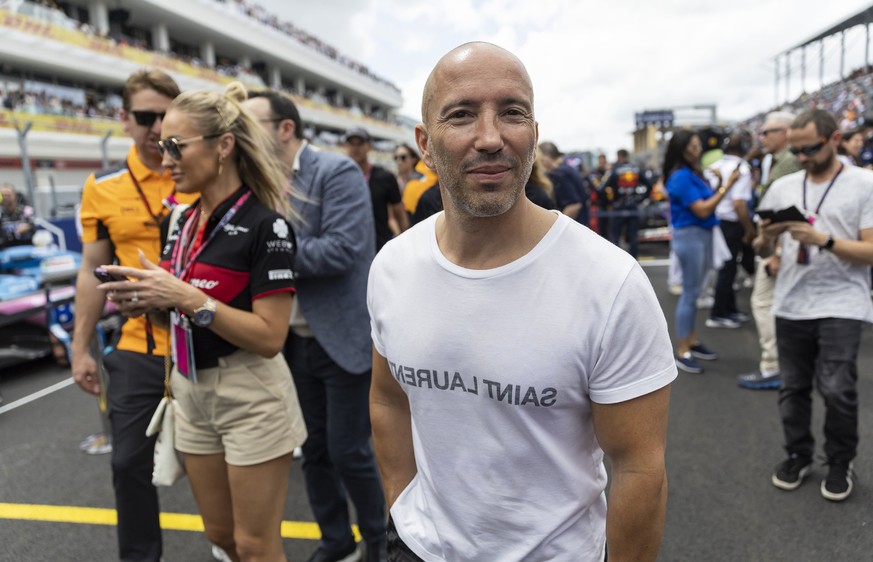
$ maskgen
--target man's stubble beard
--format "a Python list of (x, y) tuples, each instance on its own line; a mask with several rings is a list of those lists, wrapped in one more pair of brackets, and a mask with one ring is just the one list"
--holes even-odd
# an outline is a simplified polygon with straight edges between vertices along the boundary
[[(478, 157), (474, 162), (464, 161), (459, 164), (453, 165), (443, 158), (439, 148), (435, 146), (432, 155), (439, 178), (439, 185), (445, 188), (445, 193), (450, 200), (452, 206), (465, 216), (472, 218), (483, 218), (499, 216), (509, 211), (524, 193), (524, 189), (530, 174), (535, 156), (533, 146), (528, 152), (531, 156), (523, 160), (499, 156), (495, 157)], [(511, 170), (516, 172), (511, 189), (507, 192), (503, 192), (495, 197), (489, 197), (485, 194), (468, 190), (462, 185), (463, 170), (477, 164), (498, 162), (505, 163), (511, 166)]]
[(814, 160), (809, 159), (801, 165), (807, 172), (815, 175), (819, 175), (827, 171), (833, 164), (836, 157), (836, 153), (831, 153), (830, 157), (825, 160), (820, 164), (815, 162)]

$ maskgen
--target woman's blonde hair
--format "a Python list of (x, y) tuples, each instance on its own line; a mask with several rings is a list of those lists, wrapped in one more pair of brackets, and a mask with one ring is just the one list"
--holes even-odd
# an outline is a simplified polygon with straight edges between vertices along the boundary
[(217, 135), (229, 132), (235, 136), (235, 147), (231, 156), (235, 161), (240, 178), (243, 182), (263, 204), (291, 219), (298, 220), (299, 216), (290, 203), (290, 197), (294, 196), (294, 191), (280, 161), (273, 148), (273, 142), (269, 135), (256, 119), (240, 105), (247, 97), (246, 88), (239, 82), (234, 81), (227, 85), (224, 93), (207, 90), (194, 90), (183, 93), (174, 100), (168, 109), (183, 112), (193, 118), (203, 135)]
[(531, 173), (530, 182), (540, 186), (548, 194), (550, 198), (554, 199), (554, 191), (552, 182), (545, 173), (542, 163), (542, 153), (538, 147), (536, 153), (536, 154)]

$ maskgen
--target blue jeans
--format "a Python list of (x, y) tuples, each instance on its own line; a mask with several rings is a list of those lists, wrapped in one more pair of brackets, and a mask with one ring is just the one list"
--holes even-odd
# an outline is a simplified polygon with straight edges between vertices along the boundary
[(832, 318), (809, 320), (790, 320), (776, 317), (776, 334), (782, 383), (779, 395), (779, 410), (782, 419), (786, 448), (789, 453), (812, 458), (814, 450), (814, 439), (810, 429), (812, 412), (811, 391), (814, 383), (824, 400), (825, 408), (824, 434), (825, 438), (824, 451), (829, 461), (851, 461), (856, 455), (858, 435), (857, 358), (860, 343), (862, 324), (859, 320)]
[(350, 496), (355, 509), (361, 534), (367, 543), (379, 543), (385, 540), (387, 519), (381, 482), (370, 442), (369, 393), (371, 373), (353, 374), (346, 372), (330, 358), (315, 338), (300, 337), (291, 333), (286, 343), (285, 354), (291, 370), (309, 436), (302, 447), (304, 457), (302, 466), (311, 508), (322, 533), (321, 547), (332, 552), (340, 551), (354, 541), (346, 493)]
[(676, 334), (678, 338), (683, 339), (688, 338), (693, 331), (697, 312), (696, 303), (705, 275), (712, 263), (712, 230), (695, 226), (674, 229), (671, 242), (672, 251), (677, 255), (682, 268), (682, 282), (683, 292), (679, 299), (676, 310)]

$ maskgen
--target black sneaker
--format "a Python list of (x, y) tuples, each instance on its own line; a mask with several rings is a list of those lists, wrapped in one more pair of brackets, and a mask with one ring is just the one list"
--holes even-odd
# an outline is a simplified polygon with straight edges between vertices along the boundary
[(705, 346), (701, 343), (698, 343), (690, 347), (690, 351), (692, 356), (697, 359), (710, 361), (718, 359), (718, 354)]
[(811, 470), (812, 458), (793, 454), (789, 458), (777, 466), (771, 480), (775, 487), (788, 491), (792, 491), (798, 488)]
[(307, 562), (361, 562), (361, 553), (358, 549), (356, 543), (352, 542), (349, 547), (340, 551), (329, 551), (319, 547), (308, 560)]
[(832, 501), (842, 501), (848, 498), (853, 489), (853, 462), (833, 461), (829, 463), (829, 470), (826, 479), (821, 482), (821, 495), (826, 499)]
[(746, 323), (751, 319), (749, 315), (745, 313), (738, 311), (730, 315), (730, 318), (735, 321), (742, 323)]

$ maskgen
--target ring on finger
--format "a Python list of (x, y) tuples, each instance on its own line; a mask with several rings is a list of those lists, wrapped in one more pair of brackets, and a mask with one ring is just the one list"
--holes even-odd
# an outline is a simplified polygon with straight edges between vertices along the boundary
[(133, 295), (130, 301), (135, 303), (139, 301), (138, 295), (136, 290), (134, 290)]

